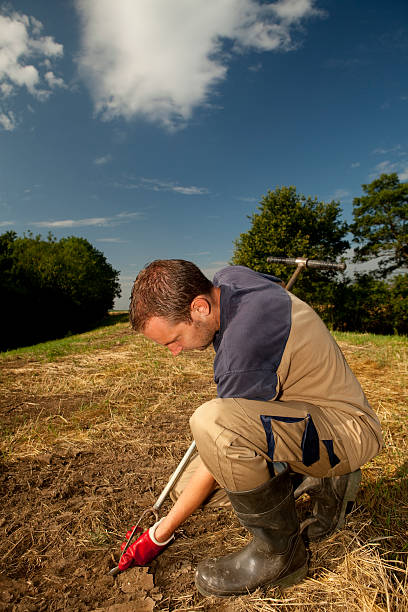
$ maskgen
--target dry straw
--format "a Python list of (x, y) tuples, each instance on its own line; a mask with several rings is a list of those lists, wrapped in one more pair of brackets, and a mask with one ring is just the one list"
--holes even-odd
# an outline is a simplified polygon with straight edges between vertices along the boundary
[[(115, 564), (120, 538), (140, 512), (155, 500), (190, 442), (188, 419), (195, 407), (214, 396), (211, 351), (172, 358), (166, 351), (131, 333), (125, 324), (117, 324), (104, 335), (86, 335), (86, 350), (73, 347), (67, 354), (52, 360), (27, 355), (2, 359), (0, 385), (3, 433), (1, 440), (4, 504), (0, 512), (0, 553), (3, 575), (12, 580), (3, 587), (10, 596), (9, 610), (90, 610), (126, 601), (105, 579), (108, 569)], [(199, 510), (182, 527), (173, 546), (152, 567), (161, 597), (156, 597), (155, 610), (184, 610), (266, 612), (318, 611), (408, 612), (407, 533), (408, 518), (406, 389), (407, 367), (407, 342), (365, 343), (339, 340), (384, 428), (385, 449), (363, 469), (363, 484), (356, 507), (343, 530), (322, 543), (310, 545), (310, 572), (306, 580), (283, 593), (272, 588), (224, 601), (198, 596), (193, 583), (194, 565), (208, 554), (222, 554), (242, 546), (248, 536), (229, 510)], [(308, 511), (307, 496), (299, 502), (299, 513)]]

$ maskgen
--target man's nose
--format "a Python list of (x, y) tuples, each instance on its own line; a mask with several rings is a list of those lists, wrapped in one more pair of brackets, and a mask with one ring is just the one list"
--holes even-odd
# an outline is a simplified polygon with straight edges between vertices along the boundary
[(182, 352), (183, 348), (180, 344), (172, 344), (168, 346), (169, 349), (172, 354), (172, 355), (176, 356)]

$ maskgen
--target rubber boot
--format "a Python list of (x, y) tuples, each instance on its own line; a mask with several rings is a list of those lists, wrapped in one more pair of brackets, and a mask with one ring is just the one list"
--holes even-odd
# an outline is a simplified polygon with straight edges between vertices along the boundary
[(284, 471), (257, 488), (249, 491), (237, 492), (226, 491), (232, 506), (241, 524), (247, 528), (253, 535), (252, 541), (240, 551), (221, 558), (205, 560), (198, 565), (195, 577), (196, 586), (201, 594), (222, 597), (243, 594), (253, 591), (260, 586), (267, 585), (285, 587), (295, 584), (306, 577), (308, 569), (306, 549), (299, 530), (299, 525), (288, 467), (284, 463)]
[(344, 475), (327, 478), (317, 478), (309, 476), (305, 477), (301, 485), (296, 489), (295, 494), (296, 499), (305, 492), (309, 494), (313, 505), (312, 515), (314, 520), (307, 519), (310, 523), (306, 531), (307, 535), (310, 540), (318, 540), (329, 536), (334, 532), (343, 528), (345, 521), (346, 513), (350, 511), (355, 500), (358, 492), (361, 480), (361, 471), (359, 469), (354, 472)]

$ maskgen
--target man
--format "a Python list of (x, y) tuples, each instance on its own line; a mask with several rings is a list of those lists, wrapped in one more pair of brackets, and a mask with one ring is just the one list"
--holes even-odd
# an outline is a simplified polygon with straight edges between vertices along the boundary
[(195, 580), (201, 594), (222, 597), (247, 593), (262, 585), (290, 586), (307, 576), (307, 555), (296, 512), (292, 481), (295, 474), (303, 480), (296, 493), (309, 492), (313, 505), (313, 516), (302, 526), (310, 539), (319, 539), (342, 527), (347, 508), (355, 499), (361, 478), (360, 467), (378, 453), (381, 447), (381, 433), (378, 420), (337, 345), (319, 317), (309, 306), (284, 289), (276, 278), (239, 266), (230, 266), (217, 273), (212, 284), (193, 263), (182, 260), (156, 260), (138, 275), (132, 291), (130, 318), (133, 328), (177, 355), (183, 350), (204, 349), (212, 343), (215, 349), (214, 372), (218, 397), (199, 407), (189, 422), (199, 452), (177, 487), (175, 503), (168, 515), (139, 537), (120, 561), (120, 569), (148, 563), (172, 541), (175, 529), (200, 505), (229, 502), (241, 523), (252, 532), (253, 540), (240, 551), (222, 558), (203, 561), (198, 565)]

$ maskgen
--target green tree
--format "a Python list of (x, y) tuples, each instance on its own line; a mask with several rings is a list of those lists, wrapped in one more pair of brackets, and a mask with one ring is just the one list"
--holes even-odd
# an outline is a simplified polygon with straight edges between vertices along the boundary
[[(267, 256), (288, 257), (304, 257), (331, 261), (335, 261), (344, 254), (349, 245), (345, 237), (347, 233), (347, 224), (340, 219), (340, 203), (333, 201), (327, 203), (298, 194), (294, 186), (279, 187), (262, 198), (257, 212), (248, 217), (251, 221), (251, 227), (236, 240), (232, 263), (236, 265), (244, 265), (258, 271), (274, 274), (286, 281), (293, 270), (283, 265), (271, 264), (267, 262)], [(332, 292), (330, 285), (337, 277), (336, 272), (312, 270), (302, 274), (292, 290), (300, 297), (315, 305), (320, 305), (329, 300)]]
[(13, 231), (0, 236), (0, 262), (2, 298), (0, 324), (0, 350), (31, 344), (47, 339), (64, 336), (69, 332), (78, 332), (96, 325), (112, 306), (115, 298), (120, 296), (120, 287), (118, 281), (118, 273), (106, 260), (104, 255), (83, 238), (74, 237), (64, 238), (58, 241), (50, 234), (47, 240), (29, 233), (19, 239)]
[(0, 235), (0, 280), (1, 296), (5, 295), (4, 291), (7, 291), (12, 280), (10, 275), (13, 259), (13, 248), (17, 235), (14, 231), (8, 231)]
[(408, 183), (401, 183), (396, 173), (383, 174), (371, 183), (361, 185), (366, 195), (353, 199), (353, 212), (354, 222), (351, 227), (357, 246), (355, 250), (355, 262), (364, 262), (378, 258), (378, 269), (373, 273), (377, 276), (385, 277), (396, 270), (408, 267), (408, 231), (406, 222), (408, 215)]

